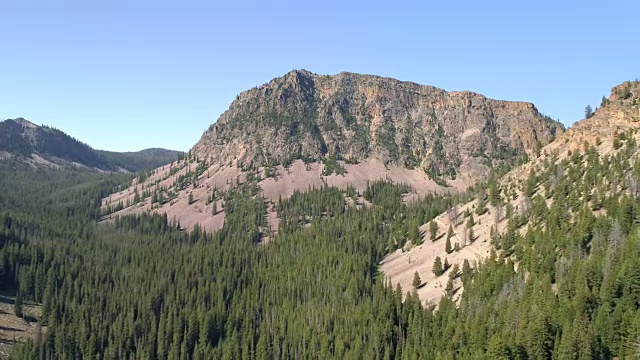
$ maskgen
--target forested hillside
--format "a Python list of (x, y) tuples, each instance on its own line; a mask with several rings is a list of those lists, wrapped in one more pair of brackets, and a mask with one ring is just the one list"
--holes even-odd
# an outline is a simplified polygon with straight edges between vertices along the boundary
[(141, 171), (154, 169), (166, 164), (169, 164), (185, 156), (182, 152), (158, 148), (151, 148), (135, 152), (117, 152), (98, 150), (99, 154), (112, 163), (130, 172), (135, 173)]
[(146, 170), (151, 170), (179, 159), (183, 154), (177, 151), (156, 148), (143, 150), (135, 152), (116, 152), (97, 150), (57, 129), (45, 125), (39, 126), (23, 118), (0, 120), (0, 160), (5, 160), (20, 165), (28, 164), (33, 167), (49, 167), (53, 168), (70, 167), (80, 167), (102, 171), (117, 172), (130, 172), (134, 173)]
[[(510, 171), (505, 178), (474, 187), (466, 195), (430, 196), (408, 203), (401, 199), (412, 188), (384, 181), (369, 182), (363, 190), (323, 186), (279, 200), (266, 199), (259, 185), (259, 177), (251, 172), (214, 196), (224, 205), (225, 223), (219, 231), (207, 234), (199, 225), (188, 231), (165, 215), (151, 214), (115, 216), (111, 222), (100, 222), (102, 197), (130, 186), (131, 177), (78, 170), (59, 171), (12, 168), (0, 164), (0, 269), (2, 290), (23, 301), (39, 303), (42, 315), (37, 319), (44, 330), (39, 336), (13, 347), (12, 358), (277, 359), (638, 359), (640, 349), (640, 149), (634, 111), (611, 136), (575, 147), (569, 137), (570, 152), (555, 151), (555, 143), (544, 149), (523, 178)], [(474, 216), (502, 207), (503, 211), (496, 221), (504, 225), (489, 238), (495, 250), (477, 266), (467, 261), (450, 267), (446, 257), (430, 265), (435, 277), (445, 282), (444, 295), (437, 305), (421, 301), (417, 291), (426, 284), (417, 273), (410, 290), (389, 281), (378, 267), (384, 256), (409, 242), (433, 241), (419, 231), (421, 225), (459, 204), (467, 204), (476, 200), (475, 210), (455, 215), (457, 223), (474, 225)], [(629, 97), (607, 105), (593, 120), (600, 121), (638, 104), (638, 83), (632, 83)], [(277, 235), (265, 231), (272, 212), (277, 211), (280, 222)]]
[[(476, 269), (464, 266), (451, 278), (460, 277), (465, 288), (459, 307), (450, 299), (457, 289), (451, 288), (435, 310), (410, 293), (402, 303), (402, 291), (385, 281), (376, 264), (394, 245), (392, 239), (417, 232), (417, 226), (449, 207), (456, 199), (434, 198), (407, 207), (397, 198), (405, 189), (372, 184), (366, 195), (375, 205), (365, 208), (345, 207), (344, 191), (328, 188), (294, 196), (278, 205), (284, 219), (279, 234), (269, 245), (261, 245), (261, 226), (265, 226), (265, 204), (253, 180), (224, 195), (228, 213), (223, 230), (209, 235), (196, 228), (189, 234), (159, 215), (122, 217), (112, 224), (95, 224), (100, 195), (117, 186), (113, 180), (97, 179), (86, 185), (85, 173), (58, 173), (58, 181), (39, 183), (43, 196), (21, 189), (20, 184), (38, 174), (27, 172), (3, 172), (3, 184), (12, 184), (11, 189), (2, 189), (2, 270), (4, 287), (16, 286), (23, 298), (43, 303), (42, 324), (48, 329), (39, 343), (29, 342), (14, 349), (14, 358), (125, 357), (161, 358), (404, 358), (465, 359), (490, 358), (632, 358), (638, 351), (640, 328), (640, 246), (636, 216), (640, 210), (633, 194), (602, 191), (595, 209), (577, 195), (584, 188), (574, 186), (577, 174), (601, 174), (604, 179), (614, 179), (638, 166), (625, 163), (624, 153), (614, 159), (584, 161), (566, 162), (566, 176), (558, 180), (553, 196), (564, 199), (547, 208), (536, 200), (530, 218), (509, 217), (512, 228), (529, 227), (524, 236), (514, 231), (496, 241), (501, 250)], [(569, 213), (579, 214), (572, 223), (566, 220)], [(55, 198), (60, 207), (45, 206)], [(589, 175), (584, 181), (605, 181)], [(69, 221), (45, 221), (61, 216)], [(19, 204), (12, 200), (19, 196), (26, 200)]]
[(47, 165), (55, 167), (71, 165), (99, 169), (105, 171), (118, 171), (117, 166), (105, 159), (88, 145), (68, 135), (62, 131), (48, 126), (39, 126), (23, 118), (0, 120), (0, 159), (7, 156), (16, 158), (22, 162), (34, 165)]

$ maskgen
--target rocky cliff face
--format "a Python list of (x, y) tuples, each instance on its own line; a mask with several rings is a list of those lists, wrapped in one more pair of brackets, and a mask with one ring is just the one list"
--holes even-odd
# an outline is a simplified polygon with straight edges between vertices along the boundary
[(305, 71), (292, 71), (284, 76), (240, 94), (218, 121), (207, 130), (192, 150), (199, 156), (223, 163), (236, 162), (243, 167), (255, 167), (279, 164), (289, 165), (293, 159), (319, 160), (331, 155), (349, 162), (361, 162), (368, 158), (377, 158), (385, 163), (411, 168), (422, 168), (433, 178), (454, 178), (461, 172), (486, 173), (489, 167), (516, 159), (518, 154), (533, 153), (536, 147), (547, 143), (564, 129), (561, 124), (541, 115), (531, 103), (492, 100), (472, 92), (447, 92), (438, 88), (374, 76), (344, 73), (333, 76), (321, 76)]

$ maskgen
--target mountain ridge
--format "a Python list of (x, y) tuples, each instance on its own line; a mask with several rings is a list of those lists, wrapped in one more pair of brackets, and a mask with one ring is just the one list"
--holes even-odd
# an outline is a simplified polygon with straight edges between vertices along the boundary
[[(216, 231), (224, 222), (224, 205), (221, 195), (249, 179), (257, 180), (258, 189), (272, 203), (296, 193), (326, 186), (354, 189), (361, 194), (371, 181), (386, 180), (407, 185), (412, 189), (405, 202), (432, 194), (462, 191), (482, 180), (494, 169), (502, 166), (511, 167), (564, 131), (562, 124), (540, 114), (532, 103), (493, 100), (469, 91), (450, 94), (441, 89), (382, 77), (345, 73), (334, 75), (316, 75), (306, 71), (292, 71), (263, 85), (241, 93), (216, 123), (212, 124), (190, 151), (184, 161), (159, 168), (149, 176), (134, 181), (128, 189), (112, 195), (103, 201), (104, 214), (108, 217), (148, 211), (165, 213), (187, 229), (199, 224), (209, 231)], [(272, 230), (277, 230), (278, 222), (276, 212), (270, 212)]]
[[(545, 143), (565, 129), (561, 124), (541, 115), (533, 104), (527, 102), (494, 100), (470, 91), (450, 92), (431, 86), (376, 76), (344, 72), (337, 75), (317, 75), (305, 70), (294, 70), (265, 84), (242, 92), (216, 122), (212, 124), (192, 150), (198, 157), (208, 157), (222, 161), (238, 161), (240, 166), (251, 168), (276, 164), (288, 165), (294, 159), (320, 160), (331, 155), (356, 163), (371, 157), (380, 159), (383, 163), (409, 167), (420, 167), (443, 179), (455, 179), (459, 171), (481, 173), (496, 164), (490, 163), (479, 164), (483, 159), (496, 158), (505, 152), (533, 153), (538, 141)], [(459, 142), (460, 137), (464, 137), (467, 142)]]
[(109, 172), (135, 172), (152, 169), (178, 159), (181, 152), (163, 149), (147, 149), (136, 152), (120, 153), (101, 150), (97, 150), (58, 129), (44, 125), (40, 126), (26, 119), (19, 117), (19, 118), (0, 121), (0, 159), (12, 159), (36, 167), (52, 167), (71, 166)]

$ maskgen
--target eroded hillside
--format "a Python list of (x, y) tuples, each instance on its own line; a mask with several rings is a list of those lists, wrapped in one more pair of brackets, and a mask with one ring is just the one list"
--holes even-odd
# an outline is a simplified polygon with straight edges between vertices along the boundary
[[(452, 278), (455, 291), (450, 294), (458, 299), (462, 284), (458, 274), (451, 274), (455, 267), (462, 268), (466, 260), (471, 267), (476, 267), (494, 251), (504, 259), (509, 258), (518, 266), (518, 260), (525, 256), (526, 249), (516, 247), (518, 240), (533, 229), (546, 229), (545, 222), (550, 211), (558, 222), (574, 222), (576, 216), (598, 216), (607, 214), (605, 204), (613, 198), (629, 201), (640, 194), (640, 130), (640, 82), (627, 82), (613, 88), (611, 94), (592, 117), (579, 121), (554, 141), (540, 150), (529, 162), (512, 170), (499, 179), (490, 179), (485, 189), (480, 189), (474, 200), (455, 206), (434, 219), (438, 227), (436, 241), (431, 241), (428, 223), (422, 226), (424, 243), (418, 246), (408, 246), (391, 254), (382, 261), (381, 269), (394, 285), (399, 283), (405, 291), (413, 291), (413, 277), (417, 271), (423, 281), (417, 292), (422, 300), (437, 303), (446, 293), (447, 282)], [(436, 256), (448, 260), (451, 267), (438, 277), (432, 272)], [(451, 224), (453, 231), (451, 242), (453, 251), (446, 251), (447, 230)]]
[[(248, 178), (256, 179), (272, 210), (273, 203), (298, 191), (334, 185), (345, 190), (350, 185), (361, 194), (369, 182), (382, 179), (411, 186), (412, 190), (406, 200), (415, 200), (428, 194), (458, 192), (485, 179), (492, 168), (513, 165), (526, 155), (531, 154), (563, 131), (562, 125), (542, 115), (529, 103), (492, 100), (471, 92), (449, 93), (438, 88), (374, 76), (345, 73), (333, 76), (319, 76), (306, 71), (292, 71), (285, 76), (240, 94), (218, 121), (206, 131), (185, 160), (163, 167), (133, 182), (132, 186), (103, 200), (104, 213), (110, 216), (150, 211), (164, 213), (187, 229), (199, 224), (209, 231), (218, 230), (224, 222), (224, 193)], [(272, 231), (277, 229), (277, 215), (270, 211)]]

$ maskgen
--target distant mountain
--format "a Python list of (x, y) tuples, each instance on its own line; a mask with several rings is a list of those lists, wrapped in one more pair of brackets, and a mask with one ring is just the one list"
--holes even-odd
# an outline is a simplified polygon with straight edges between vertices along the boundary
[(34, 166), (47, 166), (51, 167), (70, 166), (82, 167), (109, 172), (137, 172), (141, 170), (153, 169), (178, 159), (180, 152), (162, 149), (149, 149), (136, 152), (121, 153), (97, 150), (57, 129), (46, 126), (39, 126), (23, 118), (5, 120), (0, 122), (0, 159), (11, 159)]
[(10, 155), (19, 155), (25, 160), (33, 164), (65, 166), (70, 165), (81, 166), (106, 171), (122, 171), (118, 166), (110, 162), (89, 146), (71, 137), (65, 133), (57, 129), (45, 126), (39, 126), (22, 118), (0, 121), (0, 151), (6, 152), (3, 157)]
[(151, 170), (178, 160), (184, 153), (179, 151), (163, 149), (164, 148), (152, 148), (134, 152), (115, 152), (100, 150), (97, 152), (112, 163), (131, 172), (137, 172), (143, 170)]

